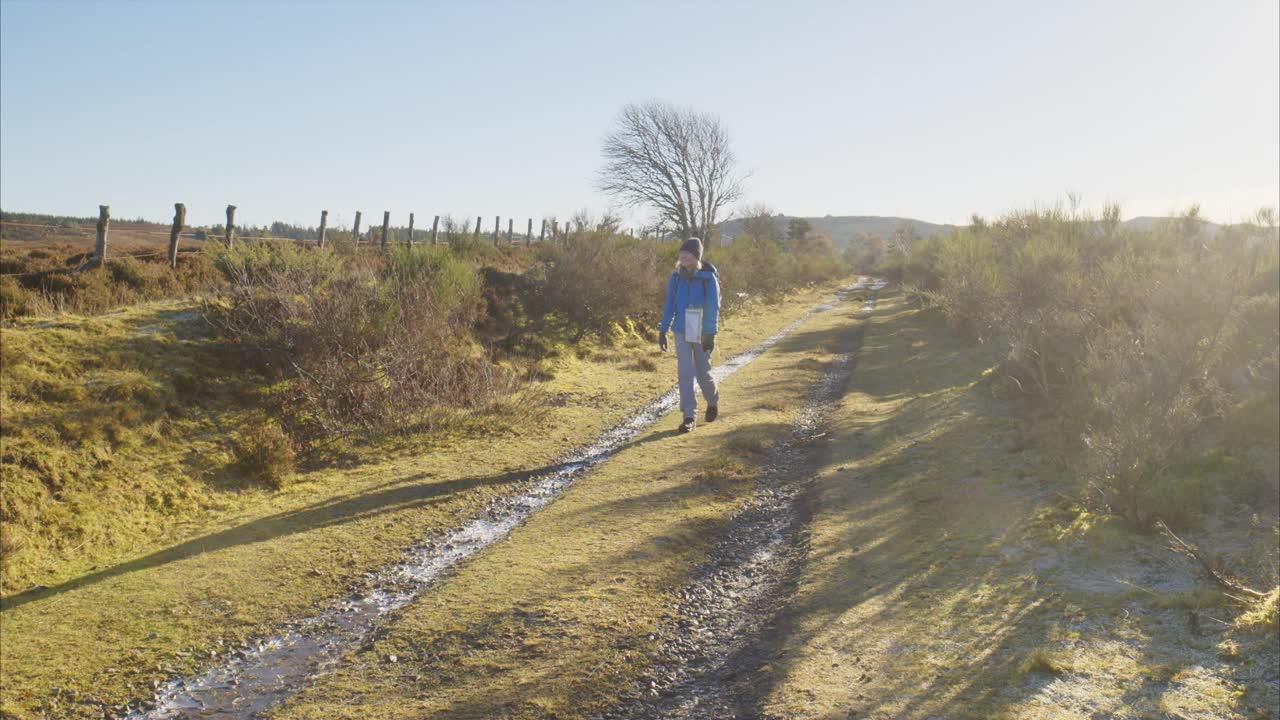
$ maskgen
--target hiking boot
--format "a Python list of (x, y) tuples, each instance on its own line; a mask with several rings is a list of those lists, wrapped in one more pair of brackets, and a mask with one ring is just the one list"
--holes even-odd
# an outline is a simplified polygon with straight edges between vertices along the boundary
[(695, 426), (695, 418), (685, 418), (677, 431), (680, 433), (687, 433), (693, 430)]
[(706, 410), (705, 415), (705, 421), (709, 423), (715, 421), (718, 416), (718, 405), (709, 405)]

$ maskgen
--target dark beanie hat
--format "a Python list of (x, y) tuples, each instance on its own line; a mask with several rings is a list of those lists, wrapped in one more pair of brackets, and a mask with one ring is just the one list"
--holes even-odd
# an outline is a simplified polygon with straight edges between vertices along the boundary
[(694, 255), (700, 259), (703, 251), (703, 245), (700, 239), (695, 237), (687, 239), (681, 246), (679, 251), (684, 252), (688, 252)]

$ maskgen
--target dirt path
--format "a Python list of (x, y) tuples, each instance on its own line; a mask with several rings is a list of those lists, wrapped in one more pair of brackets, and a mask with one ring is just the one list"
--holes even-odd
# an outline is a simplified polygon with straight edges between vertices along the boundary
[(856, 306), (836, 302), (720, 386), (723, 415), (688, 435), (677, 434), (675, 413), (643, 433), (505, 539), (456, 569), (447, 581), (389, 618), (365, 646), (345, 657), (341, 667), (314, 682), (269, 715), (274, 718), (513, 718), (586, 717), (618, 707), (651, 663), (663, 627), (677, 622), (676, 590), (685, 587), (760, 488), (759, 478), (798, 448), (794, 427), (811, 425), (815, 389), (840, 369), (859, 322)]
[[(517, 493), (493, 500), (480, 516), (442, 536), (428, 538), (409, 551), (402, 562), (366, 577), (358, 594), (340, 600), (316, 615), (289, 623), (282, 632), (231, 652), (228, 660), (199, 676), (174, 679), (158, 689), (154, 697), (126, 716), (132, 720), (158, 720), (187, 717), (214, 718), (248, 718), (271, 708), (297, 692), (305, 681), (336, 666), (345, 654), (361, 646), (386, 616), (406, 606), (458, 563), (502, 539), (534, 513), (555, 501), (584, 474), (606, 461), (648, 427), (674, 409), (678, 399), (675, 389), (650, 403), (616, 427), (547, 472), (525, 480)], [(754, 348), (716, 367), (713, 374), (722, 382), (798, 329), (814, 312), (830, 309), (830, 302), (809, 311)], [(845, 292), (862, 288), (861, 284), (848, 288)]]
[[(861, 325), (843, 341), (847, 344), (813, 391), (786, 441), (772, 449), (758, 482), (757, 492), (736, 516), (706, 563), (699, 567), (690, 581), (675, 593), (679, 599), (677, 621), (662, 630), (659, 658), (621, 709), (600, 715), (604, 720), (627, 720), (759, 717), (760, 687), (754, 680), (761, 666), (770, 661), (766, 649), (778, 615), (786, 607), (807, 554), (806, 526), (811, 518), (814, 486), (812, 480), (818, 461), (819, 447), (825, 439), (827, 413), (839, 399), (854, 367), (865, 327)], [(874, 310), (875, 292), (885, 286), (877, 282), (862, 311)]]

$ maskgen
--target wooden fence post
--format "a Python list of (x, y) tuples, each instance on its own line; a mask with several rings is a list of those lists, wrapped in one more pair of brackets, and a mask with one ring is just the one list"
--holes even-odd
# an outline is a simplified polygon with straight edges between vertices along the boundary
[(327, 222), (328, 210), (322, 210), (319, 229), (319, 247), (321, 248), (325, 247), (327, 236)]
[(413, 242), (413, 235), (415, 215), (412, 211), (409, 215), (408, 234), (406, 244), (412, 248)]
[(97, 231), (93, 264), (101, 265), (105, 262), (107, 254), (107, 236), (109, 227), (110, 215), (110, 208), (106, 205), (99, 205), (99, 217), (96, 230)]
[(185, 205), (182, 203), (175, 203), (175, 213), (173, 223), (171, 230), (169, 248), (169, 262), (171, 269), (176, 269), (177, 264), (177, 260), (179, 236), (185, 224)]
[(499, 240), (500, 226), (500, 216), (495, 216), (495, 222), (493, 234), (493, 241), (495, 246), (497, 245)]
[(531, 245), (532, 241), (532, 218), (529, 218), (528, 220), (526, 236), (526, 244), (527, 246)]
[(432, 245), (437, 244), (438, 234), (439, 220), (439, 216), (435, 215), (433, 220), (431, 240)]
[(507, 235), (507, 241), (509, 245), (513, 243), (513, 219), (509, 218), (508, 222)]
[(541, 245), (545, 243), (547, 226), (547, 221), (544, 217), (541, 222), (540, 235), (539, 239)]
[(227, 247), (233, 247), (234, 243), (235, 214), (236, 206), (229, 204), (226, 209), (226, 223), (224, 240)]
[(477, 222), (476, 220), (475, 230), (473, 234), (474, 238), (478, 240), (480, 233), (481, 229), (482, 217), (477, 215)]
[(388, 243), (388, 235), (390, 214), (389, 210), (384, 211), (384, 217), (381, 232), (381, 249), (385, 251)]
[(353, 240), (355, 245), (359, 246), (360, 236), (361, 212), (362, 211), (356, 210), (353, 229)]

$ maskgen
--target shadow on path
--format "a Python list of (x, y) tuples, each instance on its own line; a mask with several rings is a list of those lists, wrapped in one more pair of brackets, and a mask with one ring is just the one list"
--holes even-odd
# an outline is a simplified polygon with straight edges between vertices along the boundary
[(235, 527), (189, 539), (175, 546), (49, 587), (33, 588), (0, 601), (0, 610), (9, 611), (30, 602), (45, 599), (132, 572), (150, 569), (212, 551), (270, 540), (312, 530), (360, 520), (394, 511), (420, 507), (478, 487), (510, 485), (546, 472), (549, 467), (534, 470), (504, 473), (490, 476), (462, 478), (438, 482), (424, 482), (428, 475), (415, 475), (394, 487), (354, 496), (333, 499), (295, 510), (274, 514)]

